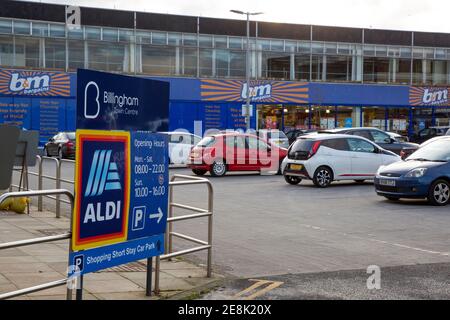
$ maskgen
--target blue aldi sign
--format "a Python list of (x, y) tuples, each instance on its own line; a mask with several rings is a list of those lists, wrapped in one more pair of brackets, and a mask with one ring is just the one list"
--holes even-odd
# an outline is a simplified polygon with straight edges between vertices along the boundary
[(168, 146), (167, 135), (145, 132), (77, 130), (76, 176), (75, 181), (76, 198), (72, 229), (72, 251), (70, 255), (71, 269), (70, 275), (78, 270), (82, 274), (161, 254), (164, 252), (163, 237), (166, 227), (168, 200)]
[(76, 128), (81, 129), (108, 130), (141, 130), (153, 132), (158, 132), (168, 131), (169, 119), (169, 83), (167, 82), (87, 70), (79, 69), (77, 73), (77, 121)]
[(110, 133), (104, 134), (98, 131), (77, 131), (77, 147), (76, 190), (77, 199), (75, 205), (76, 219), (74, 219), (73, 229), (74, 237), (72, 246), (74, 250), (84, 249), (124, 241), (127, 237), (127, 222), (129, 201), (130, 161), (129, 147), (130, 143), (129, 133), (125, 132)]

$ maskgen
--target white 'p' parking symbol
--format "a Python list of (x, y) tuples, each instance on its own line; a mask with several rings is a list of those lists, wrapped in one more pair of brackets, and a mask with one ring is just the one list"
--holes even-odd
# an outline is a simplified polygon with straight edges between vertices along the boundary
[[(100, 90), (96, 82), (92, 81), (91, 81), (85, 86), (84, 99), (84, 117), (87, 119), (96, 119), (98, 116), (100, 112), (100, 104), (99, 100)], [(95, 102), (97, 110), (95, 114), (89, 114), (88, 109), (88, 95), (87, 97), (88, 89), (92, 86), (94, 87), (96, 91), (96, 95)]]

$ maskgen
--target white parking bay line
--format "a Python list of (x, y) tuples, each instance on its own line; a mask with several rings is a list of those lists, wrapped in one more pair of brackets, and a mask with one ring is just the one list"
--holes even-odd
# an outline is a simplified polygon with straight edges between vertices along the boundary
[(350, 234), (338, 231), (335, 231), (320, 227), (306, 224), (300, 224), (300, 226), (310, 229), (320, 231), (326, 231), (324, 232), (332, 233), (346, 237), (347, 237), (374, 242), (401, 248), (417, 251), (430, 254), (448, 257), (450, 256), (450, 252), (444, 252), (429, 250), (421, 248), (414, 247), (402, 244), (381, 240), (373, 238), (373, 234), (368, 234), (369, 237), (364, 237)]

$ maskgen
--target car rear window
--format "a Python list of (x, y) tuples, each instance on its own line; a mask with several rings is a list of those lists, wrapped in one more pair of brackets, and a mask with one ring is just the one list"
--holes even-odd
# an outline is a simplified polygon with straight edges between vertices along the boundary
[(343, 139), (339, 138), (341, 139), (334, 139), (326, 140), (321, 143), (322, 146), (331, 148), (331, 149), (344, 151), (348, 151), (349, 149), (347, 139)]
[(67, 135), (68, 139), (71, 140), (75, 140), (76, 138), (75, 132), (68, 132)]
[(202, 139), (197, 145), (199, 147), (208, 147), (213, 145), (216, 139), (213, 137), (206, 137)]
[(267, 133), (267, 139), (287, 139), (287, 137), (284, 132), (280, 131), (270, 131), (268, 132)]
[(297, 152), (308, 152), (311, 150), (312, 146), (315, 141), (310, 139), (299, 139), (294, 143), (290, 149), (290, 152), (294, 153)]

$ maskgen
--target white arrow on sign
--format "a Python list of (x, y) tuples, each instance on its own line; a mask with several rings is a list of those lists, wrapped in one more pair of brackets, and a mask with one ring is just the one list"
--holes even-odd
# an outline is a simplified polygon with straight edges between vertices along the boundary
[(162, 212), (161, 208), (158, 208), (158, 213), (152, 214), (150, 214), (150, 219), (156, 219), (156, 218), (158, 219), (157, 222), (159, 224), (163, 216), (163, 212)]

